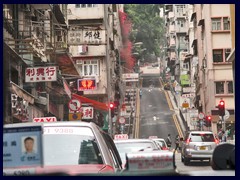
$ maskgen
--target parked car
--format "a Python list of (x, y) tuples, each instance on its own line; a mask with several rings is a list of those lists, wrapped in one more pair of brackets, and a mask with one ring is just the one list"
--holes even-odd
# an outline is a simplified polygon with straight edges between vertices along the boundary
[(184, 138), (182, 142), (181, 155), (181, 159), (183, 163), (184, 161), (184, 165), (188, 165), (191, 160), (209, 160), (209, 162), (210, 162), (214, 150), (218, 144), (219, 143), (217, 139), (215, 139), (214, 135), (212, 132), (208, 131), (190, 131), (186, 133), (185, 140)]
[(114, 140), (114, 142), (120, 155), (122, 161), (123, 167), (123, 168), (125, 167), (126, 159), (126, 154), (132, 152), (153, 151), (151, 150), (161, 150), (153, 140), (147, 139), (127, 139), (123, 140)]
[[(3, 143), (3, 175), (33, 175), (58, 173), (58, 172), (67, 174), (67, 175), (103, 173), (111, 173), (120, 172), (122, 169), (122, 163), (119, 154), (111, 137), (100, 129), (96, 124), (84, 122), (68, 122), (34, 123), (27, 123), (9, 124), (4, 126)], [(24, 143), (25, 139), (32, 139), (33, 141), (34, 154), (32, 153), (29, 154), (24, 152), (25, 147)]]

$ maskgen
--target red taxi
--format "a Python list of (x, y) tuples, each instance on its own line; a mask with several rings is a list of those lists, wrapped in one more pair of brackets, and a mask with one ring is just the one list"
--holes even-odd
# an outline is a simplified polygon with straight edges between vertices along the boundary
[[(121, 165), (121, 160), (112, 138), (106, 133), (101, 130), (98, 126), (93, 123), (79, 122), (72, 122), (66, 121), (68, 122), (32, 123), (9, 124), (4, 126), (3, 143), (3, 175), (32, 175), (55, 174), (77, 175), (80, 174), (109, 173), (119, 172), (122, 170)], [(33, 151), (29, 154), (27, 151), (26, 141), (30, 139), (32, 140)]]

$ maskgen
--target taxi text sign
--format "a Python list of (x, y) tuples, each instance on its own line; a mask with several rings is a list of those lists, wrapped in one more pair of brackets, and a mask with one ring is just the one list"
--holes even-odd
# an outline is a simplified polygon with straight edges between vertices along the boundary
[(57, 121), (56, 117), (41, 117), (39, 118), (35, 118), (34, 117), (33, 122), (56, 122)]
[[(41, 135), (42, 133), (41, 126), (31, 126), (27, 127), (18, 127), (4, 128), (3, 137), (3, 167), (5, 168), (10, 167), (31, 166), (38, 166), (42, 165), (42, 156)], [(25, 142), (29, 139), (33, 141), (33, 151), (30, 153), (26, 152)]]
[(128, 139), (128, 134), (115, 134), (114, 139), (117, 140), (124, 139)]

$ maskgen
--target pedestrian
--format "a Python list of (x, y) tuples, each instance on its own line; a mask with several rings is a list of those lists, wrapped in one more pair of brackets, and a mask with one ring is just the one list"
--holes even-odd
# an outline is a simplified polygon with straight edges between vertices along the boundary
[(142, 94), (142, 90), (140, 89), (139, 94), (141, 100)]
[(176, 147), (175, 146), (176, 151), (178, 148), (180, 151), (179, 142), (180, 144), (180, 139), (179, 135), (176, 135), (175, 139), (175, 143)]
[(221, 128), (218, 133), (218, 139), (221, 140), (222, 138), (223, 130)]
[(226, 142), (227, 140), (226, 132), (224, 131), (222, 131), (222, 137), (221, 142)]
[(172, 143), (171, 136), (169, 133), (168, 136), (166, 140), (167, 145), (170, 149)]

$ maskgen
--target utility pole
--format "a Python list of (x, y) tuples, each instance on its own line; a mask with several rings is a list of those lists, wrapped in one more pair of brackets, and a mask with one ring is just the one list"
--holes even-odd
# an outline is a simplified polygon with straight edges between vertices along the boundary
[[(110, 64), (111, 66), (109, 55), (109, 46), (110, 48), (109, 43), (109, 36), (108, 29), (109, 31), (108, 18), (108, 11), (107, 4), (104, 4), (104, 22), (106, 34), (106, 63), (107, 79), (107, 97), (108, 107), (110, 103), (111, 90), (110, 73)], [(108, 123), (109, 129), (108, 131), (111, 137), (112, 137), (112, 132), (113, 128), (112, 127), (112, 123), (111, 110), (112, 109), (108, 108)]]

